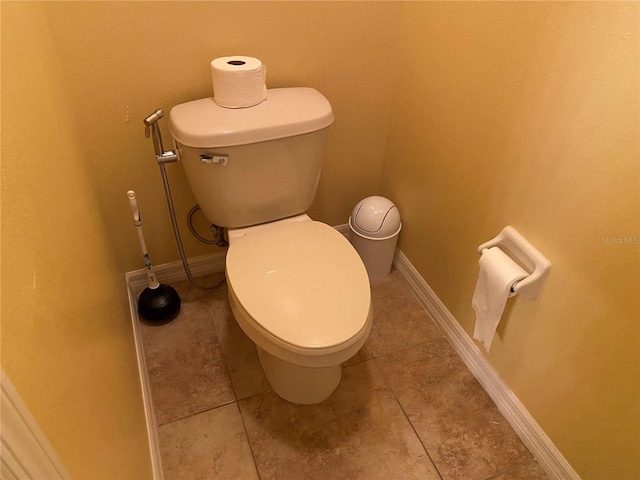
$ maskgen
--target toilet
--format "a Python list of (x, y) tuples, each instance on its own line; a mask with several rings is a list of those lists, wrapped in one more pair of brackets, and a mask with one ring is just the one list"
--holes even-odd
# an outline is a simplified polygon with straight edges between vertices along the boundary
[(328, 398), (337, 387), (341, 378), (341, 365), (360, 349), (368, 337), (372, 323), (371, 295), (367, 272), (358, 254), (346, 238), (330, 226), (312, 219), (305, 213), (314, 200), (324, 156), (328, 130), (334, 118), (330, 103), (318, 92), (310, 87), (269, 89), (266, 101), (251, 108), (231, 109), (218, 106), (211, 97), (173, 106), (169, 118), (169, 126), (178, 155), (197, 201), (211, 223), (227, 228), (229, 244), (225, 267), (231, 308), (237, 323), (255, 344), (265, 374), (274, 391), (285, 400), (300, 404), (316, 404)]

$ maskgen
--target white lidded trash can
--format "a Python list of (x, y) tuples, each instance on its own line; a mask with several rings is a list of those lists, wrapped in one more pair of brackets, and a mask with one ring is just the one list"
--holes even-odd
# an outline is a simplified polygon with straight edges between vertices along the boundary
[(396, 206), (386, 198), (378, 196), (372, 196), (364, 199), (355, 206), (349, 219), (349, 239), (359, 254), (366, 268), (371, 282), (379, 280), (387, 276), (391, 269), (398, 237), (401, 228), (400, 215)]

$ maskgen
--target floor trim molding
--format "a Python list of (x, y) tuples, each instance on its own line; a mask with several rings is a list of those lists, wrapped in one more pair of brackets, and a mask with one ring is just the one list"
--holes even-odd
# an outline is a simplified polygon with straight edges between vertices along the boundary
[[(225, 252), (216, 253), (195, 257), (188, 259), (188, 264), (192, 274), (196, 277), (213, 273), (223, 272), (225, 265)], [(176, 261), (165, 264), (154, 266), (153, 268), (158, 277), (159, 281), (166, 283), (183, 280), (187, 278), (183, 265), (181, 261)], [(127, 284), (135, 289), (147, 285), (147, 280), (146, 269), (139, 269), (141, 270), (132, 271), (125, 274)]]
[(25, 478), (42, 479), (70, 479), (71, 477), (57, 453), (41, 429), (3, 369), (0, 369), (0, 384), (1, 388), (0, 403), (1, 418), (0, 427), (0, 458), (1, 470), (0, 475), (7, 479), (21, 479)]
[(152, 472), (154, 480), (164, 480), (162, 467), (158, 434), (157, 426), (153, 406), (150, 386), (140, 329), (140, 325), (137, 310), (137, 297), (136, 293), (140, 286), (145, 284), (146, 280), (146, 270), (129, 272), (125, 275), (127, 283), (127, 288), (137, 361), (146, 423)]
[(454, 349), (494, 402), (507, 421), (539, 462), (551, 479), (565, 480), (580, 480), (579, 476), (529, 413), (516, 396), (504, 382), (490, 363), (402, 252), (397, 251), (394, 261), (394, 265), (404, 277), (421, 304), (444, 333)]

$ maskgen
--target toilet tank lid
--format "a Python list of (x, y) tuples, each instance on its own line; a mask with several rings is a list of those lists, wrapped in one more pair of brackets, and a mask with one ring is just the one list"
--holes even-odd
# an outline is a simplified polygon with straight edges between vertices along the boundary
[(228, 147), (279, 139), (313, 132), (329, 126), (333, 122), (334, 117), (330, 103), (321, 93), (314, 89), (306, 87), (267, 89), (267, 99), (254, 107), (233, 109), (221, 107), (214, 102), (213, 97), (196, 100), (174, 106), (170, 111), (169, 120), (170, 132), (177, 141), (186, 146), (197, 148)]

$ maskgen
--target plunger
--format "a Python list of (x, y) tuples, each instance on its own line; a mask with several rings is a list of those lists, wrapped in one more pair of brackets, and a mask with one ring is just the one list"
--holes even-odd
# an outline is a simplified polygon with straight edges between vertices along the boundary
[(159, 282), (153, 269), (147, 250), (142, 230), (142, 222), (136, 196), (134, 190), (129, 190), (127, 193), (135, 225), (138, 235), (147, 273), (148, 283), (148, 287), (143, 290), (138, 299), (138, 314), (144, 319), (152, 323), (159, 324), (169, 322), (177, 316), (180, 310), (181, 300), (175, 289), (168, 285)]

